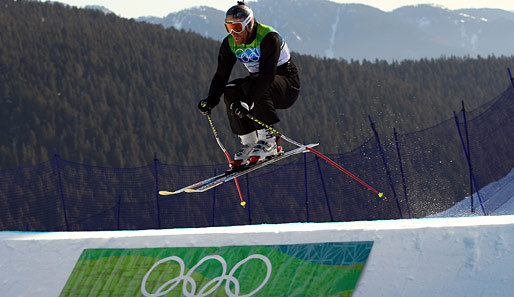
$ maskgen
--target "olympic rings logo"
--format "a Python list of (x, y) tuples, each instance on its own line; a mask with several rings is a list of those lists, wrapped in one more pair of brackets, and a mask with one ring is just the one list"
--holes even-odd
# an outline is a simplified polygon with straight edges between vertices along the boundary
[[(207, 296), (212, 293), (221, 286), (222, 282), (226, 280), (225, 291), (228, 297), (247, 297), (252, 296), (262, 289), (269, 279), (271, 275), (272, 267), (270, 260), (266, 256), (258, 254), (254, 254), (238, 262), (226, 276), (227, 263), (220, 255), (210, 255), (203, 258), (184, 275), (185, 269), (184, 261), (179, 257), (173, 256), (162, 259), (155, 263), (145, 275), (141, 284), (141, 293), (147, 297), (157, 297), (166, 295), (183, 281), (182, 294), (186, 297), (200, 297)], [(260, 285), (253, 291), (246, 295), (239, 295), (240, 291), (240, 286), (239, 282), (233, 275), (242, 265), (253, 259), (257, 259), (262, 261), (266, 266), (266, 276)], [(146, 282), (153, 270), (159, 265), (169, 261), (174, 261), (178, 263), (180, 267), (180, 275), (168, 281), (162, 285), (153, 293), (149, 293), (146, 288)], [(209, 281), (196, 295), (196, 282), (191, 276), (195, 270), (202, 264), (209, 260), (216, 260), (222, 265), (222, 272), (221, 276), (216, 277)], [(230, 284), (234, 284), (234, 294), (230, 288)], [(187, 291), (189, 286), (192, 291)]]
[(242, 62), (244, 63), (253, 62), (258, 62), (260, 58), (261, 53), (259, 48), (250, 48), (245, 50), (241, 49), (237, 49), (235, 52), (236, 57)]

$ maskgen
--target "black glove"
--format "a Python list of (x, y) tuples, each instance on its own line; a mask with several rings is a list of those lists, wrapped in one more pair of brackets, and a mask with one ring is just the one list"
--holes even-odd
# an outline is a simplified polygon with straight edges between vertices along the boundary
[(248, 112), (253, 108), (254, 104), (253, 103), (250, 107), (247, 103), (240, 101), (235, 101), (230, 105), (230, 109), (234, 115), (239, 116), (237, 117), (242, 118), (247, 117), (245, 116), (250, 113)]
[(198, 104), (198, 108), (201, 113), (205, 116), (210, 115), (211, 111), (213, 107), (209, 102), (207, 99), (202, 99)]

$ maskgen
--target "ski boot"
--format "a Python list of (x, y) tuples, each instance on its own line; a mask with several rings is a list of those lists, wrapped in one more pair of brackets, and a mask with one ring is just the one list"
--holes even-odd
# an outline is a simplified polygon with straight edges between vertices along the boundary
[(237, 170), (237, 168), (248, 164), (248, 159), (250, 154), (253, 150), (258, 140), (257, 135), (255, 131), (244, 135), (239, 135), (240, 140), (242, 145), (235, 155), (230, 165), (231, 170)]
[(250, 165), (265, 161), (267, 159), (269, 159), (282, 153), (282, 147), (277, 145), (280, 138), (277, 139), (275, 135), (270, 130), (266, 129), (257, 130), (257, 135), (258, 139), (257, 143), (254, 147), (249, 156), (248, 161), (249, 165)]

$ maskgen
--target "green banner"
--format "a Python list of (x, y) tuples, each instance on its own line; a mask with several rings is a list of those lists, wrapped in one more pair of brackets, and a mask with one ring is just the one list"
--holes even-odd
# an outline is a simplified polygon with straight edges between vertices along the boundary
[(207, 296), (309, 296), (351, 296), (371, 250), (373, 242), (345, 242), (343, 243), (320, 243), (288, 245), (172, 248), (115, 249), (85, 249), (78, 260), (60, 296)]

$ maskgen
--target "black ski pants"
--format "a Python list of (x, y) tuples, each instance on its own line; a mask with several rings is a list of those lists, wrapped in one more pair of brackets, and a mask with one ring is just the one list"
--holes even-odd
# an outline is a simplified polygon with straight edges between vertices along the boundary
[[(250, 114), (264, 123), (268, 125), (274, 125), (280, 121), (276, 109), (286, 109), (292, 106), (298, 98), (299, 94), (300, 81), (297, 74), (289, 76), (275, 75), (274, 80), (270, 86), (265, 92), (263, 96), (254, 103), (254, 107), (250, 110)], [(253, 74), (244, 78), (236, 79), (228, 83), (224, 91), (224, 100), (226, 105), (226, 109), (231, 129), (234, 134), (241, 135), (247, 134), (263, 128), (258, 124), (246, 117), (240, 118), (232, 113), (230, 109), (231, 103), (235, 101), (245, 101), (246, 96), (254, 87), (258, 74)], [(245, 102), (250, 106), (252, 105), (252, 102)]]

